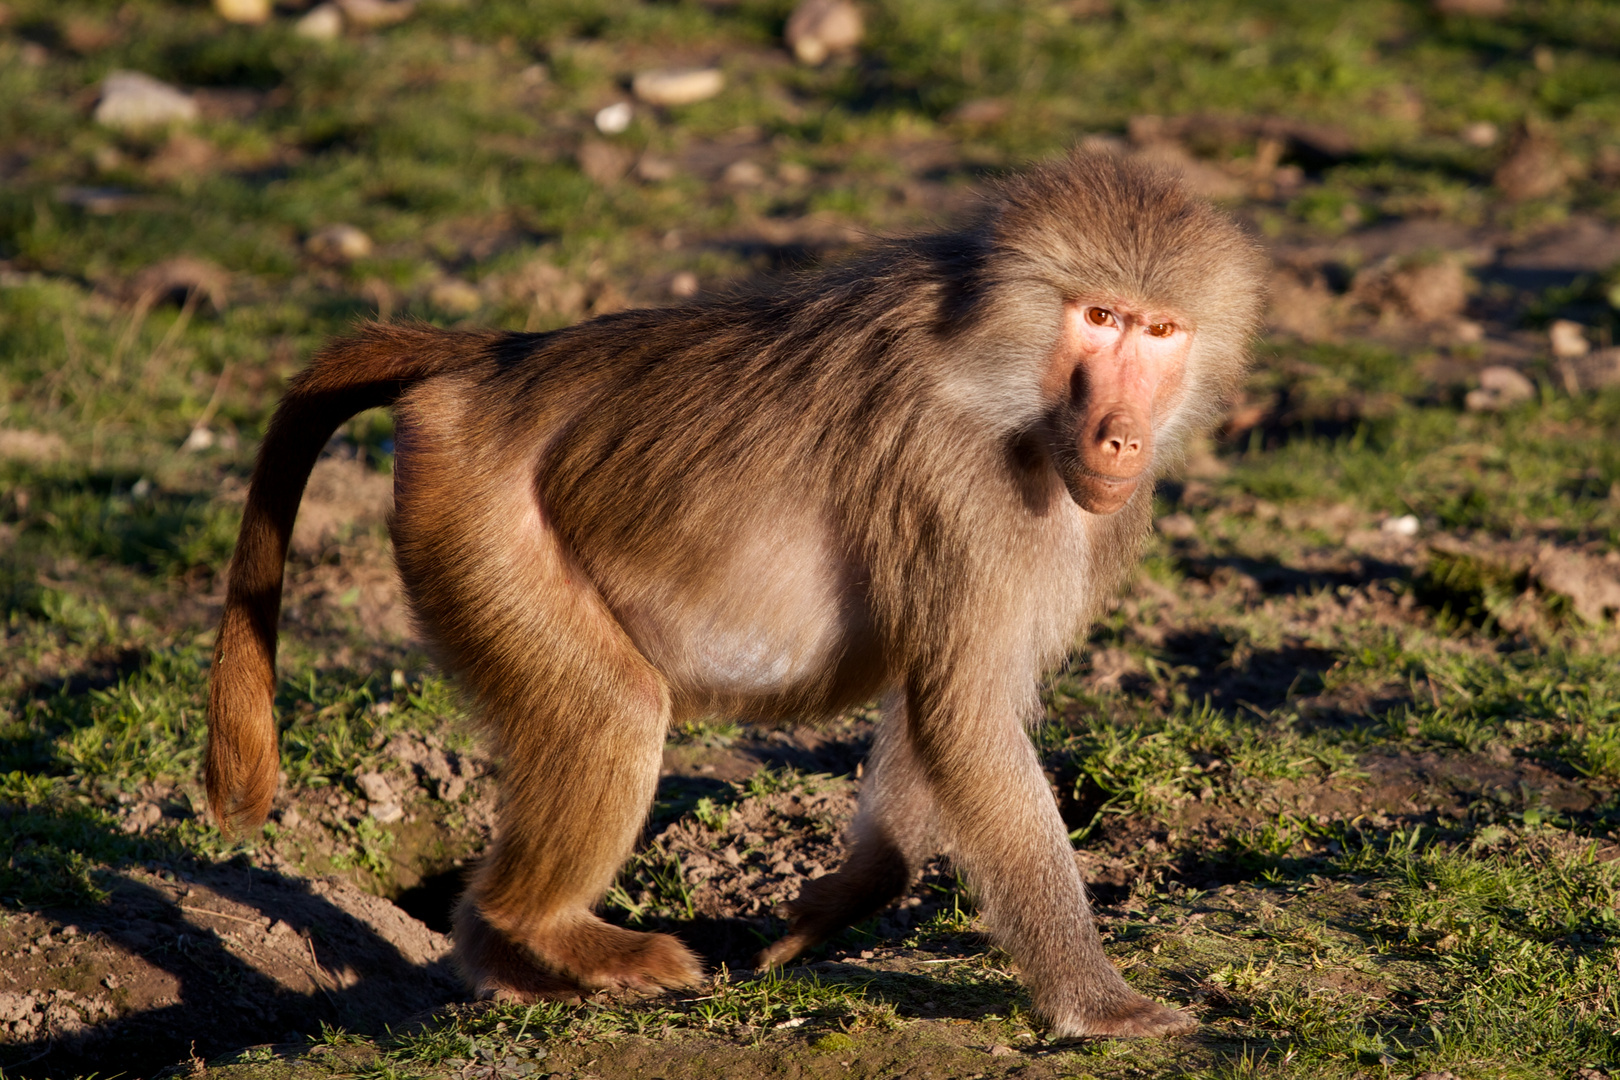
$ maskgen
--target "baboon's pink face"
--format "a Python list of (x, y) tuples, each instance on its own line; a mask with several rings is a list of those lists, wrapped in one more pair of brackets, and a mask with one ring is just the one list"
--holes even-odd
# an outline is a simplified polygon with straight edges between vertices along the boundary
[(1152, 467), (1156, 429), (1179, 402), (1193, 331), (1180, 313), (1112, 298), (1079, 298), (1064, 303), (1062, 330), (1042, 389), (1054, 397), (1066, 422), (1054, 430), (1053, 462), (1075, 502), (1087, 512), (1106, 515), (1118, 511), (1131, 497)]

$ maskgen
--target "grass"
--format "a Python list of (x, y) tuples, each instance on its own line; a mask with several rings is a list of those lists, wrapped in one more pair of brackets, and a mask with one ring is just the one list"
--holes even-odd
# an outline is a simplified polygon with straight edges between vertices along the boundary
[[(373, 314), (544, 330), (626, 303), (663, 303), (681, 270), (708, 287), (820, 260), (856, 236), (930, 225), (999, 174), (1089, 136), (1126, 137), (1135, 118), (1197, 116), (1182, 145), (1235, 176), (1267, 154), (1255, 118), (1285, 119), (1299, 182), (1229, 200), (1255, 231), (1279, 243), (1332, 245), (1370, 226), (1429, 222), (1516, 242), (1560, 221), (1620, 219), (1611, 142), (1620, 113), (1620, 14), (1597, 0), (1524, 0), (1499, 18), (1441, 14), (1424, 2), (873, 0), (859, 58), (801, 69), (779, 47), (788, 1), (427, 0), (401, 25), (320, 44), (296, 37), (286, 15), (263, 27), (225, 26), (201, 2), (6, 0), (0, 25), (0, 903), (11, 913), (101, 904), (118, 869), (285, 858), (293, 873), (339, 873), (387, 895), (474, 852), (486, 828), (486, 788), (410, 804), (417, 819), (383, 825), (363, 811), (360, 774), (402, 775), (400, 745), (473, 754), (458, 699), (415, 646), (381, 630), (361, 571), (386, 566), (381, 526), (362, 522), (322, 550), (293, 557), (277, 705), (286, 789), (311, 823), (228, 842), (203, 823), (197, 775), (211, 627), (253, 454), (281, 386), (322, 340)], [(1267, 340), (1246, 393), (1266, 414), (1160, 492), (1160, 512), (1191, 523), (1152, 542), (1138, 583), (1049, 687), (1037, 742), (1095, 885), (1111, 952), (1137, 987), (1198, 1009), (1202, 1034), (1182, 1046), (1047, 1043), (1003, 957), (986, 948), (969, 895), (948, 873), (926, 878), (927, 914), (903, 926), (889, 913), (836, 939), (812, 969), (759, 977), (731, 971), (697, 994), (645, 1001), (458, 1010), (394, 1038), (326, 1031), (301, 1060), (374, 1076), (440, 1075), (469, 1061), (536, 1073), (677, 1073), (695, 1060), (744, 1076), (881, 1060), (942, 1074), (1242, 1077), (1604, 1076), (1620, 1067), (1614, 933), (1620, 682), (1614, 623), (1590, 624), (1533, 576), (1520, 554), (1547, 542), (1602, 553), (1620, 545), (1620, 390), (1571, 396), (1544, 355), (1525, 360), (1538, 396), (1502, 413), (1467, 412), (1459, 370), (1483, 363), (1487, 348), (1346, 332), (1321, 341)], [(688, 823), (717, 845), (758, 807), (848, 787), (804, 764), (661, 789), (650, 832)], [(1618, 329), (1611, 266), (1533, 291), (1480, 287), (1494, 343), (1575, 316), (1603, 343)], [(127, 67), (197, 90), (204, 116), (186, 130), (114, 133), (90, 118), (98, 80)], [(609, 894), (612, 917), (646, 927), (697, 926), (692, 863), (649, 842)], [(590, 122), (645, 67), (716, 62), (727, 92), (678, 110), (640, 108), (623, 135), (603, 137)], [(1569, 176), (1554, 192), (1514, 204), (1491, 184), (1521, 127), (1552, 140)], [(713, 766), (766, 745), (749, 726), (708, 717), (671, 734), (677, 751)], [(670, 180), (592, 180), (579, 163), (587, 141), (676, 165)], [(335, 449), (383, 475), (391, 469), (392, 421), (374, 413), (345, 426)], [(369, 256), (331, 264), (305, 250), (310, 235), (334, 223), (358, 226), (374, 243)], [(150, 291), (152, 270), (180, 257), (212, 268), (209, 288)], [(1420, 527), (1411, 549), (1381, 547), (1379, 522), (1410, 513)], [(1352, 252), (1324, 269), (1336, 294), (1365, 262)], [(737, 159), (763, 167), (758, 185), (717, 179)], [(476, 302), (448, 311), (436, 286), (467, 283)], [(160, 806), (157, 824), (125, 832), (132, 807)], [(1462, 138), (1479, 121), (1498, 126), (1492, 146)], [(806, 842), (831, 828), (824, 813), (798, 826)], [(268, 1069), (255, 1050), (232, 1070)]]

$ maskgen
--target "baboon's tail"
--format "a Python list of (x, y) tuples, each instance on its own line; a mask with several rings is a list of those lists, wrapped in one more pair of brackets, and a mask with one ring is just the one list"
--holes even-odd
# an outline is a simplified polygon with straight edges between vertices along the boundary
[(276, 643), (285, 555), (305, 484), (322, 449), (340, 424), (363, 410), (390, 405), (411, 385), (430, 376), (469, 368), (487, 360), (489, 345), (504, 335), (455, 333), (422, 326), (370, 325), (356, 336), (327, 345), (291, 382), (272, 419), (257, 458), (229, 575), (227, 595), (213, 658), (208, 713), (209, 736), (205, 772), (209, 804), (217, 821), (226, 829), (258, 826), (266, 817), (277, 787), (279, 755), (273, 712)]

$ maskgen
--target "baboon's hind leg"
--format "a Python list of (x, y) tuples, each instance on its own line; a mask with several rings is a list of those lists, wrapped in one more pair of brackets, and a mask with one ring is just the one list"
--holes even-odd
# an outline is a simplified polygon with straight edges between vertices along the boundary
[(933, 797), (911, 747), (904, 704), (897, 698), (885, 703), (885, 716), (878, 731), (857, 814), (850, 830), (851, 845), (840, 868), (833, 874), (805, 882), (798, 897), (788, 905), (789, 933), (759, 954), (759, 966), (771, 966), (788, 962), (849, 926), (881, 910), (905, 891), (921, 863), (935, 851), (935, 839), (929, 824), (933, 818)]

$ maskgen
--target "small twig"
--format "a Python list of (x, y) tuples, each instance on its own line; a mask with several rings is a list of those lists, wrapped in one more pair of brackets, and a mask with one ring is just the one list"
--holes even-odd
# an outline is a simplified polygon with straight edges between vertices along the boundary
[(204, 908), (181, 904), (180, 908), (185, 911), (209, 915), (238, 922), (258, 928), (263, 929), (263, 920), (246, 918)]
[(161, 294), (161, 289), (149, 288), (138, 297), (133, 308), (128, 325), (113, 349), (107, 369), (111, 370), (120, 366), (124, 354), (129, 348), (151, 309)]
[(324, 985), (324, 981), (330, 981), (336, 984), (336, 980), (331, 977), (320, 963), (314, 950), (312, 938), (304, 937), (306, 947), (314, 967), (315, 983), (327, 999), (329, 1003), (336, 1007), (336, 1003), (331, 994)]
[(156, 376), (158, 363), (181, 333), (186, 329), (197, 307), (201, 292), (200, 288), (192, 287), (188, 292), (177, 318), (151, 353), (143, 366), (141, 384), (142, 391), (149, 391)]
[(219, 408), (225, 388), (232, 372), (232, 365), (227, 363), (221, 371), (209, 400), (202, 413), (194, 424), (183, 446), (189, 447), (194, 437), (200, 432), (205, 431)]

